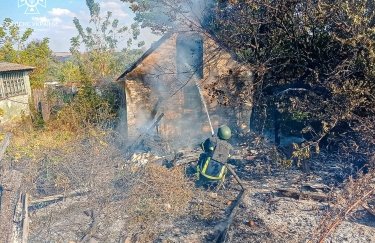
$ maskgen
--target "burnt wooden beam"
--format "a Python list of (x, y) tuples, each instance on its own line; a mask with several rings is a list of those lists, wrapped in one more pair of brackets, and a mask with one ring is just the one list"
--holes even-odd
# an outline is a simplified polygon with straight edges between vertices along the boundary
[(321, 202), (327, 201), (331, 198), (329, 196), (323, 193), (315, 192), (303, 192), (296, 189), (290, 188), (281, 188), (277, 189), (278, 195), (284, 197), (288, 197), (293, 198), (297, 200), (304, 199), (310, 199)]
[(244, 192), (245, 188), (244, 185), (241, 180), (238, 176), (236, 172), (234, 170), (230, 165), (226, 163), (226, 166), (229, 171), (234, 177), (237, 182), (241, 187), (241, 188)]
[[(163, 117), (164, 117), (164, 113), (161, 113), (156, 119), (150, 127), (143, 133), (138, 136), (135, 140), (128, 148), (126, 154), (131, 153), (135, 146), (139, 144), (143, 139), (149, 131), (156, 127), (160, 122)], [(131, 157), (127, 158), (128, 159)]]
[(12, 242), (15, 243), (27, 243), (29, 232), (29, 222), (28, 209), (29, 197), (27, 193), (20, 193), (20, 195), (14, 213), (13, 217), (12, 236)]
[(226, 241), (228, 232), (231, 225), (232, 225), (234, 218), (238, 211), (240, 203), (241, 203), (244, 197), (247, 193), (247, 190), (243, 183), (234, 170), (229, 164), (225, 163), (224, 164), (232, 175), (233, 175), (238, 184), (241, 186), (241, 190), (233, 204), (231, 206), (231, 210), (229, 215), (225, 221), (218, 224), (215, 228), (215, 232), (216, 236), (215, 237), (214, 242), (218, 243), (222, 243)]
[(29, 222), (30, 224), (29, 217), (28, 209), (29, 205), (29, 195), (26, 193), (25, 192), (23, 199), (23, 205), (22, 203), (23, 209), (23, 213), (24, 217), (23, 218), (23, 222), (22, 241), (23, 243), (27, 243), (28, 242), (29, 230)]
[(74, 197), (81, 196), (85, 195), (91, 191), (88, 189), (77, 189), (79, 190), (74, 190), (74, 191), (62, 194), (51, 195), (46, 197), (40, 198), (32, 198), (30, 201), (29, 205), (33, 207), (39, 204), (56, 202), (60, 201), (64, 199)]
[(233, 222), (234, 218), (237, 213), (239, 209), (239, 206), (247, 192), (247, 190), (241, 190), (236, 199), (231, 206), (231, 211), (226, 220), (215, 227), (216, 236), (213, 242), (218, 243), (224, 243), (227, 239), (228, 232)]

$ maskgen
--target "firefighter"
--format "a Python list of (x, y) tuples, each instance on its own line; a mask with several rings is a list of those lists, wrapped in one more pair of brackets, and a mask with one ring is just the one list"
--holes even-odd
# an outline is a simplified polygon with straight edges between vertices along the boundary
[(226, 141), (231, 137), (231, 130), (227, 125), (223, 125), (218, 128), (217, 136), (213, 135), (213, 136), (205, 140), (201, 145), (201, 149), (205, 152), (200, 155), (196, 168), (197, 172), (197, 176), (200, 182), (217, 183), (221, 185), (225, 178), (228, 169), (226, 165), (227, 161), (230, 156), (230, 151), (232, 150), (232, 146)]

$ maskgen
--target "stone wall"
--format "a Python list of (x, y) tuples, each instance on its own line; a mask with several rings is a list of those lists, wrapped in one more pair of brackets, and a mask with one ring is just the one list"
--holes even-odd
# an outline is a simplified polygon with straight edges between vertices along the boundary
[(50, 118), (51, 109), (51, 105), (48, 100), (47, 98), (47, 94), (48, 90), (46, 89), (34, 89), (32, 92), (32, 98), (34, 107), (37, 112), (41, 113), (42, 117), (44, 121), (48, 121)]
[[(204, 47), (204, 78), (200, 81), (205, 99), (209, 105), (210, 114), (213, 114), (215, 126), (222, 124), (227, 124), (233, 128), (237, 128), (248, 132), (252, 107), (252, 74), (249, 68), (236, 62), (229, 53), (222, 49), (210, 38), (206, 37)], [(213, 91), (217, 89), (221, 90), (223, 95), (219, 95)], [(225, 103), (222, 99), (230, 97)], [(241, 83), (245, 88), (237, 87)]]
[[(227, 124), (232, 127), (248, 126), (250, 119), (251, 106), (242, 106), (240, 108), (238, 103), (230, 103), (225, 106), (220, 105), (218, 101), (219, 97), (215, 97), (212, 88), (213, 85), (217, 85), (221, 82), (224, 88), (227, 84), (223, 77), (231, 73), (234, 76), (238, 77), (248, 75), (249, 71), (243, 66), (239, 64), (227, 53), (218, 47), (215, 42), (210, 39), (206, 36), (204, 37), (203, 68), (203, 78), (199, 80), (192, 79), (187, 83), (183, 80), (179, 80), (177, 75), (176, 46), (177, 34), (175, 34), (145, 58), (141, 64), (128, 74), (125, 82), (127, 117), (127, 121), (129, 136), (137, 136), (141, 130), (150, 125), (153, 119), (160, 114), (164, 112), (164, 116), (157, 130), (162, 136), (168, 139), (176, 138), (181, 138), (188, 139), (192, 137), (203, 136), (209, 136), (211, 132), (208, 123), (198, 91), (190, 91), (192, 86), (199, 85), (203, 96), (208, 106), (209, 111), (215, 129), (221, 124)], [(186, 106), (186, 95), (190, 96), (190, 102), (197, 102), (194, 106)], [(191, 96), (190, 92), (195, 92), (198, 94)], [(251, 100), (250, 93), (247, 93), (249, 100)]]

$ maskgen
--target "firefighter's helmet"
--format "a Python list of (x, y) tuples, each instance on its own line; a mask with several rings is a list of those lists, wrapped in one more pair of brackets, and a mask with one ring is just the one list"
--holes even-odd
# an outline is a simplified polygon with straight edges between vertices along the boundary
[(228, 140), (231, 136), (231, 130), (227, 125), (223, 125), (218, 128), (217, 136), (221, 139), (224, 140)]

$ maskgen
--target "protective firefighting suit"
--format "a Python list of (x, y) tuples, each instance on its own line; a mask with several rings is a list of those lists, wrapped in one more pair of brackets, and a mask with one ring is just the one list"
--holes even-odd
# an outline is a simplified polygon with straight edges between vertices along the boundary
[(198, 179), (204, 179), (210, 181), (224, 181), (227, 170), (226, 165), (227, 161), (230, 156), (230, 151), (232, 150), (232, 146), (226, 141), (231, 137), (231, 131), (226, 125), (219, 127), (217, 135), (207, 139), (201, 144), (201, 146), (204, 152), (200, 156), (196, 167)]

